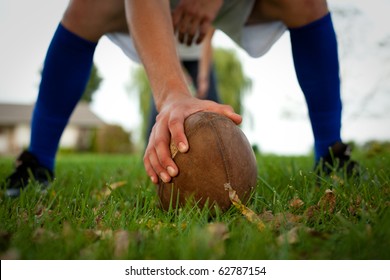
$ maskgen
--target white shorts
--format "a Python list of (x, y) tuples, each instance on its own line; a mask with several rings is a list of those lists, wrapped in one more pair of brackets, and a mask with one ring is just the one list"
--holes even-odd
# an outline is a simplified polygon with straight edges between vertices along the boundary
[[(269, 22), (247, 26), (245, 24), (255, 2), (255, 0), (225, 0), (213, 24), (215, 28), (222, 31), (227, 35), (249, 54), (251, 57), (259, 57), (265, 54), (279, 38), (283, 35), (287, 28), (283, 23), (279, 21)], [(125, 33), (111, 33), (106, 35), (112, 42), (119, 46), (126, 55), (135, 62), (140, 62), (139, 58), (130, 35)], [(171, 8), (175, 7), (179, 0), (171, 0)]]

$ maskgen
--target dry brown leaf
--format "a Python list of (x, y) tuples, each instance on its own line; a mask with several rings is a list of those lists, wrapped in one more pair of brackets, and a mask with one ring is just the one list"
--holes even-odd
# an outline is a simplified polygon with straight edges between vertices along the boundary
[(272, 222), (272, 224), (275, 230), (280, 230), (278, 229), (282, 226), (290, 228), (294, 226), (295, 226), (301, 222), (302, 218), (301, 216), (292, 214), (293, 213), (286, 212), (282, 212), (284, 213), (279, 213), (275, 214), (274, 219)]
[(172, 142), (170, 144), (170, 150), (172, 159), (175, 158), (175, 157), (179, 150), (178, 149), (176, 145)]
[(128, 231), (124, 230), (119, 230), (114, 233), (114, 243), (115, 241), (114, 256), (117, 258), (121, 258), (125, 256), (127, 254), (130, 242), (130, 236)]
[(222, 223), (211, 223), (200, 229), (198, 236), (199, 237), (196, 242), (196, 244), (201, 244), (208, 247), (212, 252), (211, 258), (216, 258), (216, 259), (220, 258), (225, 255), (225, 247), (226, 245), (225, 240), (229, 238), (229, 230), (226, 224)]
[(263, 221), (271, 226), (274, 230), (278, 230), (282, 226), (291, 228), (291, 227), (295, 226), (301, 222), (302, 220), (302, 216), (293, 214), (289, 212), (278, 213), (274, 215), (269, 209), (268, 211), (264, 211), (263, 213), (259, 214), (259, 218)]
[(304, 204), (304, 203), (301, 199), (297, 198), (292, 199), (289, 203), (289, 206), (294, 209), (298, 209), (302, 207)]
[(45, 241), (47, 239), (53, 239), (57, 238), (57, 235), (54, 233), (48, 230), (46, 230), (43, 228), (38, 228), (33, 232), (32, 236), (32, 240), (37, 243)]
[(257, 228), (261, 231), (265, 230), (265, 225), (258, 215), (255, 212), (244, 205), (239, 198), (235, 190), (231, 187), (230, 183), (226, 183), (224, 187), (226, 188), (224, 189), (229, 191), (229, 197), (232, 203), (247, 219), (249, 221), (252, 223), (256, 224)]
[(74, 232), (73, 231), (73, 230), (69, 222), (68, 221), (64, 221), (63, 223), (63, 227), (62, 232), (63, 237), (68, 238), (72, 237)]
[(320, 210), (318, 205), (314, 205), (309, 207), (308, 207), (306, 211), (305, 210), (305, 215), (306, 217), (309, 221), (314, 219), (316, 217)]
[(281, 245), (285, 244), (286, 243), (292, 245), (290, 244), (295, 244), (299, 242), (298, 234), (300, 227), (294, 227), (287, 232), (280, 235), (277, 239), (278, 244)]
[(106, 188), (105, 189), (103, 193), (103, 197), (109, 197), (107, 196), (111, 195), (112, 191), (127, 184), (127, 181), (117, 181), (119, 182), (115, 182), (111, 184)]
[(358, 214), (359, 210), (361, 209), (362, 199), (359, 195), (358, 195), (355, 200), (351, 199), (351, 203), (349, 207), (348, 208), (348, 212), (352, 215), (354, 216)]
[(93, 242), (99, 239), (100, 237), (96, 231), (97, 230), (90, 229), (86, 229), (84, 232), (84, 234), (87, 239), (88, 240)]
[(341, 186), (345, 185), (345, 180), (341, 177), (336, 174), (333, 173), (331, 176), (332, 181), (333, 179), (333, 184), (337, 184)]
[(19, 211), (17, 223), (20, 227), (20, 225), (28, 223), (29, 219), (29, 215), (26, 210), (22, 210), (20, 213)]
[(224, 240), (228, 239), (229, 237), (229, 230), (226, 224), (222, 223), (210, 223), (212, 224), (208, 224), (206, 228), (207, 232), (211, 235), (213, 239)]
[(99, 238), (104, 239), (108, 239), (112, 238), (113, 234), (113, 231), (110, 229), (107, 229), (103, 230), (95, 230), (94, 232)]
[(267, 222), (272, 222), (274, 220), (274, 216), (271, 210), (266, 210), (268, 211), (264, 211), (264, 212), (259, 214), (259, 217), (262, 221)]
[(299, 238), (299, 232), (303, 231), (313, 236), (315, 236), (319, 234), (312, 229), (307, 227), (301, 226), (296, 226), (289, 230), (289, 231), (282, 234), (277, 238), (277, 241), (279, 245), (282, 245), (286, 243), (292, 245), (292, 244), (296, 244), (300, 241)]
[(15, 248), (11, 248), (9, 249), (0, 255), (0, 259), (3, 260), (20, 260), (21, 258), (20, 252)]
[(325, 193), (321, 198), (317, 205), (319, 206), (322, 211), (329, 214), (333, 214), (335, 212), (336, 204), (336, 197), (335, 193), (331, 190), (327, 189), (325, 192)]
[(44, 215), (45, 209), (44, 207), (40, 205), (41, 206), (36, 207), (37, 209), (35, 212), (35, 217), (38, 218), (42, 217), (43, 213)]
[(95, 221), (95, 222), (97, 226), (97, 228), (103, 228), (104, 224), (103, 226), (103, 215), (101, 214), (97, 215), (96, 214)]
[(316, 218), (319, 214), (320, 213), (328, 214), (332, 214), (335, 212), (336, 206), (336, 197), (335, 193), (331, 190), (327, 189), (324, 195), (320, 198), (319, 202), (315, 205), (308, 207), (306, 211), (305, 210), (305, 215), (308, 220), (312, 220)]

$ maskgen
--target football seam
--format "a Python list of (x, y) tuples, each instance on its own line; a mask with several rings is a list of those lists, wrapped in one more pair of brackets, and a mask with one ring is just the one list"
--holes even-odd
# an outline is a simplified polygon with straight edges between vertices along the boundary
[(211, 118), (206, 118), (201, 122), (196, 125), (195, 128), (190, 131), (187, 132), (187, 137), (190, 138), (191, 136), (196, 134), (196, 133), (199, 129), (208, 125), (212, 127), (212, 131), (215, 133), (217, 140), (220, 155), (222, 159), (223, 165), (227, 179), (226, 183), (230, 183), (231, 179), (230, 170), (229, 171), (230, 166), (227, 161), (225, 155), (224, 157), (226, 149), (221, 140), (222, 138), (217, 128), (214, 123), (214, 122), (219, 120), (226, 121), (227, 121), (226, 117), (223, 117), (217, 114), (213, 114), (216, 115)]
[(226, 149), (221, 140), (222, 139), (220, 134), (217, 128), (214, 123), (214, 120), (216, 119), (220, 119), (224, 120), (223, 118), (214, 118), (210, 120), (208, 120), (208, 121), (211, 126), (212, 126), (213, 130), (217, 137), (219, 152), (222, 159), (227, 179), (227, 182), (225, 183), (230, 183), (230, 171), (229, 169), (230, 167), (226, 159), (225, 155), (225, 151)]

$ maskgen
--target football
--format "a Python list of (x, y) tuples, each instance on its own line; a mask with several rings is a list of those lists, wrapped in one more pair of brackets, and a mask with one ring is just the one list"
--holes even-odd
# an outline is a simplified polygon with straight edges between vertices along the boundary
[(172, 143), (171, 150), (172, 157), (179, 169), (179, 174), (166, 184), (161, 179), (156, 189), (163, 209), (182, 207), (187, 203), (195, 203), (201, 208), (218, 206), (221, 211), (225, 211), (229, 209), (232, 203), (229, 197), (229, 188), (235, 191), (242, 203), (246, 203), (257, 183), (257, 169), (256, 158), (249, 142), (241, 129), (228, 118), (219, 114), (208, 112), (198, 112), (188, 117), (185, 121), (184, 126), (189, 145), (188, 153), (180, 153)]

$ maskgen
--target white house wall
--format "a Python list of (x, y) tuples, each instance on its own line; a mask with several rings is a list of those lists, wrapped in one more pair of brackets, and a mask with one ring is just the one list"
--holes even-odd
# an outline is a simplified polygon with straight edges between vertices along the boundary
[(60, 147), (65, 148), (75, 148), (77, 145), (78, 138), (79, 134), (78, 130), (75, 126), (69, 125), (68, 125), (65, 130), (61, 138), (60, 143)]
[(11, 150), (19, 149), (22, 149), (28, 146), (30, 137), (30, 126), (26, 124), (21, 124), (15, 127), (15, 128), (12, 136), (14, 140), (14, 144), (13, 146), (10, 142)]
[[(19, 153), (29, 145), (30, 139), (30, 126), (27, 124), (20, 124), (13, 128), (4, 128), (0, 130), (0, 154), (12, 154)], [(77, 145), (79, 135), (78, 128), (72, 125), (68, 125), (65, 130), (61, 138), (60, 143), (60, 147), (65, 148), (75, 148)]]

